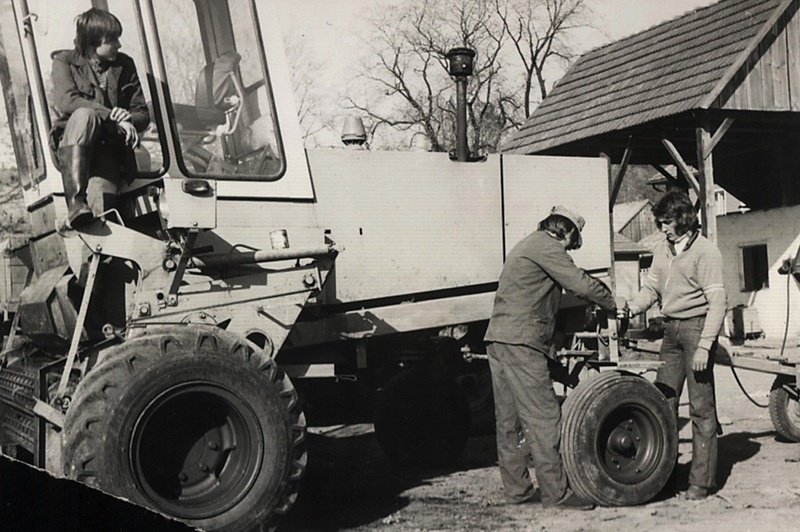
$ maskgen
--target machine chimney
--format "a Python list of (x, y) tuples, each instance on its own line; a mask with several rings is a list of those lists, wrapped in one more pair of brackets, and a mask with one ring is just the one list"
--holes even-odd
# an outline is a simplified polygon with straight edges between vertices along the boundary
[(449, 50), (446, 55), (449, 65), (449, 74), (455, 78), (457, 89), (456, 132), (456, 160), (462, 162), (469, 161), (469, 152), (467, 134), (466, 99), (468, 77), (472, 75), (473, 71), (473, 60), (476, 52), (468, 48), (459, 47)]

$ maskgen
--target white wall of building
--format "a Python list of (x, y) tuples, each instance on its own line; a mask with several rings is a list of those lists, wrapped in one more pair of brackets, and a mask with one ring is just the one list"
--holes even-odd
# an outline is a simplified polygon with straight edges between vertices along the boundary
[[(754, 211), (717, 217), (718, 235), (718, 245), (723, 257), (725, 280), (729, 309), (742, 304), (757, 309), (759, 322), (767, 339), (779, 339), (783, 337), (787, 314), (787, 277), (789, 277), (789, 338), (800, 337), (800, 286), (791, 276), (779, 275), (778, 269), (785, 259), (794, 257), (800, 245), (800, 205), (761, 211)], [(766, 244), (769, 269), (769, 287), (751, 292), (743, 291), (743, 269), (742, 246)]]

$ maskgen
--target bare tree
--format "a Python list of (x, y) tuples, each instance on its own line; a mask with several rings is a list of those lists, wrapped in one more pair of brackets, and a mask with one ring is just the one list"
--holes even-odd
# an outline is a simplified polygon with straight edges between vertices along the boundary
[(446, 54), (450, 48), (464, 46), (476, 51), (474, 75), (469, 79), (467, 108), (470, 125), (470, 151), (494, 152), (506, 132), (519, 126), (531, 114), (533, 106), (546, 96), (549, 87), (547, 78), (556, 62), (567, 63), (573, 56), (568, 44), (570, 31), (583, 26), (589, 11), (583, 0), (407, 0), (373, 13), (368, 19), (373, 34), (367, 41), (371, 54), (363, 67), (363, 79), (378, 92), (364, 92), (356, 97), (351, 90), (348, 100), (351, 106), (366, 116), (374, 131), (384, 126), (411, 136), (421, 134), (427, 137), (432, 151), (445, 151), (454, 145), (455, 88), (447, 73)]
[(468, 90), (468, 118), (471, 124), (470, 146), (472, 151), (495, 151), (501, 132), (509, 121), (504, 112), (512, 95), (506, 94), (502, 79), (502, 62), (498, 59), (503, 45), (504, 28), (495, 14), (490, 0), (411, 0), (377, 12), (368, 19), (374, 34), (368, 43), (371, 53), (364, 67), (363, 79), (372, 86), (380, 88), (381, 99), (368, 92), (358, 96), (347, 96), (350, 105), (366, 116), (373, 132), (382, 126), (427, 137), (432, 151), (446, 151), (454, 145), (453, 137), (455, 118), (455, 86), (448, 74), (446, 54), (453, 47), (467, 47), (476, 50), (474, 74), (470, 79)]
[(317, 135), (327, 129), (332, 129), (326, 110), (329, 106), (326, 90), (319, 82), (320, 76), (323, 66), (315, 54), (310, 53), (306, 41), (299, 35), (293, 32), (289, 32), (284, 35), (284, 42), (298, 116), (303, 135), (304, 142), (307, 147), (314, 147), (318, 145)]
[[(573, 54), (569, 46), (568, 37), (571, 31), (586, 25), (590, 13), (585, 0), (495, 0), (495, 10), (502, 22), (504, 29), (523, 68), (524, 81), (522, 103), (524, 118), (528, 118), (536, 104), (547, 96), (548, 86), (546, 77), (547, 67), (551, 65), (553, 59), (559, 59), (566, 63), (572, 62)], [(534, 86), (537, 92), (534, 96)]]

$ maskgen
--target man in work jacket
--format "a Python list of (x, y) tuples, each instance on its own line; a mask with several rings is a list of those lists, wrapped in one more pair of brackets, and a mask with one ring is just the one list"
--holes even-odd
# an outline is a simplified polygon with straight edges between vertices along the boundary
[[(563, 288), (614, 313), (616, 309), (614, 298), (607, 287), (576, 266), (567, 251), (579, 248), (582, 243), (581, 231), (586, 223), (583, 218), (561, 206), (555, 206), (547, 218), (540, 222), (537, 230), (518, 243), (508, 255), (500, 277), (492, 314), (486, 335), (495, 402), (498, 458), (505, 499), (510, 503), (522, 503), (533, 499), (534, 491), (527, 467), (529, 452), (532, 458), (544, 505), (587, 510), (594, 508), (593, 504), (580, 498), (569, 489), (560, 454), (561, 412), (548, 367), (556, 316)], [(521, 425), (528, 448), (521, 448), (517, 427)]]
[(664, 315), (664, 334), (659, 358), (666, 364), (657, 371), (656, 383), (671, 404), (676, 416), (684, 382), (688, 382), (688, 389), (692, 427), (692, 462), (689, 480), (690, 486), (684, 497), (691, 500), (703, 500), (715, 486), (717, 458), (717, 421), (714, 391), (713, 354), (726, 311), (726, 293), (724, 287), (721, 254), (714, 244), (699, 234), (697, 214), (689, 197), (681, 192), (669, 192), (652, 209), (656, 222), (666, 239), (655, 248), (653, 263), (640, 291), (622, 310), (637, 315), (659, 301)]

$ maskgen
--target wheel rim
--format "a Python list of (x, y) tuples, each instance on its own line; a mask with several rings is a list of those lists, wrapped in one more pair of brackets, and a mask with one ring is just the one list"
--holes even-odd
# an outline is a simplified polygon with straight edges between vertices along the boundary
[(656, 417), (646, 409), (633, 403), (616, 408), (605, 418), (598, 433), (597, 446), (597, 454), (602, 467), (612, 479), (625, 484), (636, 484), (648, 478), (657, 467), (664, 452), (663, 433)]
[(206, 383), (185, 383), (166, 391), (149, 403), (134, 426), (129, 458), (138, 486), (157, 508), (176, 517), (186, 519), (203, 519), (224, 513), (240, 501), (251, 489), (259, 471), (263, 456), (264, 442), (257, 418), (251, 408), (230, 390)]

